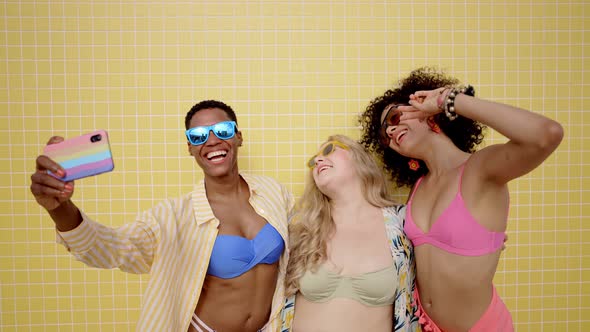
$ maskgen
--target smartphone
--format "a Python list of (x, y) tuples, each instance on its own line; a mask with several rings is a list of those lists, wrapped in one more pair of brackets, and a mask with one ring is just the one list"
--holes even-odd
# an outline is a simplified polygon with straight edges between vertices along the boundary
[(108, 138), (107, 132), (103, 130), (97, 131), (66, 140), (60, 143), (47, 145), (44, 149), (44, 154), (59, 164), (64, 168), (66, 175), (64, 178), (60, 178), (50, 172), (50, 174), (66, 182), (107, 172), (114, 170), (114, 164)]

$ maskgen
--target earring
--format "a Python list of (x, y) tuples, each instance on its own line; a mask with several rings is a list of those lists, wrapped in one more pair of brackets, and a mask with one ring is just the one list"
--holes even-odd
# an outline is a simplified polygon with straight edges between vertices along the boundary
[(409, 169), (413, 171), (417, 171), (420, 167), (420, 165), (418, 161), (414, 159), (412, 159), (408, 162), (409, 168)]

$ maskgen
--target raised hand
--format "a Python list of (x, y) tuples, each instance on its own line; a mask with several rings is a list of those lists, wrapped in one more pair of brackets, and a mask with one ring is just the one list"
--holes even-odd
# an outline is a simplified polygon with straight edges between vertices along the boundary
[(444, 87), (443, 87), (434, 90), (422, 91), (418, 91), (410, 95), (409, 106), (399, 106), (399, 109), (403, 114), (400, 119), (403, 120), (407, 120), (416, 118), (419, 119), (425, 119), (443, 111), (439, 106), (443, 104), (449, 89)]
[[(74, 190), (74, 182), (64, 182), (49, 174), (48, 171), (60, 177), (65, 177), (65, 172), (61, 166), (45, 155), (39, 155), (36, 160), (36, 171), (31, 177), (31, 191), (39, 205), (50, 211), (55, 209), (72, 197)], [(48, 145), (58, 143), (64, 140), (62, 137), (54, 136), (48, 141)]]

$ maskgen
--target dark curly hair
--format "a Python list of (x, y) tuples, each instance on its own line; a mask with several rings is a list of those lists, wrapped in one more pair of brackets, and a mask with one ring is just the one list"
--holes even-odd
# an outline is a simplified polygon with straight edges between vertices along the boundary
[[(424, 161), (419, 160), (420, 168), (415, 171), (409, 170), (408, 163), (411, 158), (405, 157), (388, 147), (384, 147), (380, 142), (381, 115), (386, 106), (393, 103), (407, 104), (412, 93), (422, 90), (432, 90), (445, 86), (458, 85), (459, 81), (432, 67), (422, 67), (413, 71), (405, 78), (401, 79), (396, 87), (388, 90), (382, 95), (372, 100), (363, 113), (359, 116), (358, 121), (363, 130), (359, 142), (380, 158), (386, 170), (398, 187), (411, 186), (422, 176), (429, 172)], [(483, 131), (487, 126), (465, 117), (459, 116), (451, 122), (443, 112), (432, 117), (434, 121), (460, 150), (470, 153), (475, 152), (476, 148), (483, 140)]]
[(194, 114), (201, 110), (207, 109), (216, 108), (223, 110), (228, 116), (232, 121), (236, 122), (237, 127), (237, 118), (235, 113), (232, 108), (228, 105), (220, 101), (214, 100), (204, 100), (194, 105), (187, 113), (185, 117), (185, 128), (188, 130), (190, 126), (190, 122)]

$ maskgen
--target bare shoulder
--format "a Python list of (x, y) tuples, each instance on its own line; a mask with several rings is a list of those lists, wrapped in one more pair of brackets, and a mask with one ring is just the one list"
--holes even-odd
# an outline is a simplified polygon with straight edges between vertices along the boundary
[(479, 193), (491, 191), (497, 192), (506, 187), (506, 183), (499, 183), (491, 178), (486, 170), (488, 169), (489, 164), (493, 159), (488, 157), (496, 152), (496, 145), (491, 145), (475, 152), (470, 156), (464, 167), (461, 182), (462, 191), (465, 195), (468, 192)]
[(509, 192), (507, 184), (488, 180), (489, 179), (481, 174), (482, 160), (477, 151), (470, 159), (465, 166), (461, 182), (461, 194), (465, 203), (467, 208), (476, 220), (490, 230), (499, 231), (504, 229), (509, 205)]

